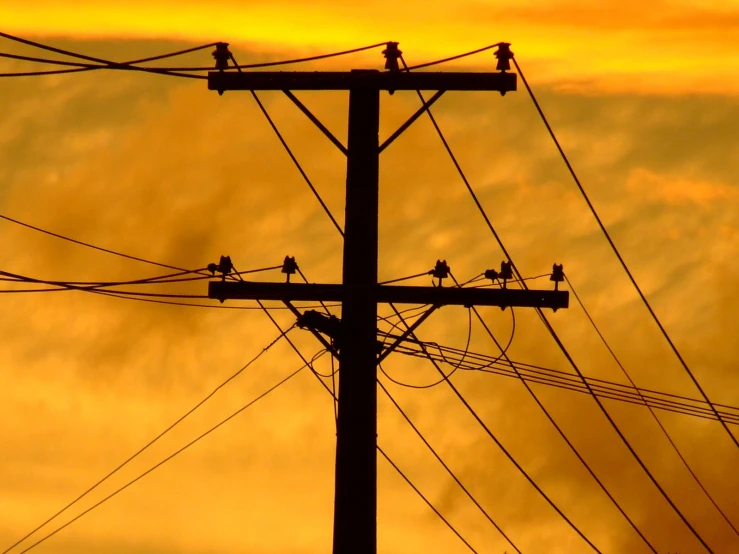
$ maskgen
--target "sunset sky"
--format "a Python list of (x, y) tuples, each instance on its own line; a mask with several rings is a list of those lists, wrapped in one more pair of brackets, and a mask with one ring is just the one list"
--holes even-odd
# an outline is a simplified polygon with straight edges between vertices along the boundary
[[(298, 57), (395, 40), (410, 65), (508, 41), (583, 184), (638, 282), (711, 400), (739, 407), (739, 23), (739, 2), (732, 0), (621, 2), (472, 1), (340, 2), (50, 1), (0, 2), (1, 31), (95, 57), (123, 61), (225, 40), (241, 64)], [(0, 214), (89, 243), (187, 269), (201, 268), (228, 253), (240, 271), (276, 265), (292, 254), (310, 281), (339, 282), (342, 240), (297, 172), (248, 92), (208, 92), (206, 82), (130, 72), (100, 72), (0, 79)], [(0, 552), (50, 517), (158, 434), (269, 344), (278, 334), (262, 311), (166, 306), (69, 291), (0, 295)], [(335, 426), (331, 398), (305, 370), (206, 438), (32, 550), (54, 554), (311, 553), (331, 551)], [(588, 210), (523, 87), (513, 94), (448, 92), (432, 110), (498, 232), (525, 277), (549, 272), (555, 261), (563, 267), (610, 344), (638, 386), (698, 398), (697, 391), (654, 324)], [(420, 118), (381, 158), (380, 280), (417, 274), (444, 258), (461, 280), (498, 265), (503, 257), (427, 118)], [(434, 447), (524, 554), (592, 552), (501, 453), (446, 385), (418, 390), (385, 383)], [(519, 381), (477, 372), (458, 372), (452, 380), (512, 455), (603, 554), (638, 554), (650, 552), (579, 462)], [(540, 399), (604, 484), (661, 554), (706, 552), (653, 486), (590, 397), (534, 384)], [(18, 553), (155, 464), (302, 366), (284, 339), (164, 438), (59, 518), (10, 552)], [(449, 477), (387, 399), (379, 394), (379, 444), (480, 554), (514, 551)], [(668, 494), (716, 554), (739, 553), (739, 538), (705, 497), (645, 408), (606, 400), (608, 411)], [(96, 251), (0, 220), (0, 270), (45, 279), (73, 281), (116, 281), (158, 276), (169, 271)], [(466, 548), (383, 459), (378, 460), (378, 552), (390, 554), (468, 552)], [(657, 412), (691, 467), (734, 525), (739, 529), (739, 452), (718, 422)], [(343, 224), (345, 159), (282, 94), (265, 92), (260, 97), (336, 218)], [(627, 383), (573, 297), (570, 306), (549, 319), (585, 375)], [(573, 371), (533, 311), (518, 309), (511, 360)], [(447, 306), (421, 327), (420, 338), (463, 349), (469, 333), (467, 310)], [(346, 94), (333, 91), (297, 94), (343, 142), (346, 138)], [(394, 131), (420, 104), (413, 92), (382, 95), (381, 139)], [(394, 354), (383, 367), (394, 379), (423, 386), (438, 377), (431, 364)], [(382, 68), (380, 49), (290, 69)], [(482, 309), (486, 322), (502, 343), (511, 335), (511, 311)], [(491, 51), (442, 66), (442, 70), (491, 71), (496, 61)], [(471, 350), (491, 355), (500, 353), (476, 321), (471, 328)], [(1, 39), (0, 52), (58, 59), (62, 57)], [(308, 358), (321, 347), (305, 330), (289, 333)], [(39, 64), (1, 59), (0, 73), (50, 69)], [(205, 295), (204, 280), (150, 290)], [(166, 63), (211, 66), (210, 48)], [(289, 313), (274, 311), (283, 327), (295, 322)], [(316, 368), (330, 371), (327, 355)]]

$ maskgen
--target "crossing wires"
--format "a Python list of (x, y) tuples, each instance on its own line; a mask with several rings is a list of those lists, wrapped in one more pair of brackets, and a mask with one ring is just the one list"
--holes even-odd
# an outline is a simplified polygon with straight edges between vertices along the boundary
[[(708, 553), (713, 552), (702, 537), (684, 515), (644, 463), (597, 396), (590, 391), (596, 404), (631, 455), (676, 514)], [(485, 222), (525, 290), (529, 290), (527, 285), (500, 238), (456, 158), (430, 109), (426, 111), (445, 149)], [(555, 342), (586, 387), (590, 387), (581, 371), (567, 350), (541, 309), (537, 308), (537, 313)], [(504, 70), (510, 68), (508, 61), (499, 59), (499, 68)], [(422, 103), (426, 103), (425, 99), (419, 90), (417, 93)], [(646, 543), (645, 538), (632, 522), (632, 525)], [(515, 59), (512, 52), (508, 51), (508, 59)], [(401, 60), (406, 71), (408, 67), (401, 55)], [(721, 422), (732, 437), (736, 441), (724, 422)]]
[[(197, 74), (213, 70), (213, 66), (153, 67), (140, 65), (151, 62), (184, 55), (224, 44), (220, 42), (213, 42), (194, 47), (125, 62), (117, 62), (51, 46), (6, 33), (0, 31), (0, 37), (17, 43), (83, 61), (75, 62), (33, 57), (0, 52), (0, 58), (50, 65), (63, 66), (68, 69), (0, 73), (0, 77), (27, 77), (85, 72), (99, 70), (135, 71), (189, 79), (205, 80), (208, 76)], [(291, 59), (270, 61), (244, 65), (240, 68), (261, 68), (310, 62), (352, 54), (385, 46), (387, 42), (382, 42), (352, 49)]]
[[(512, 59), (517, 71), (521, 78), (538, 113), (576, 185), (609, 245), (649, 313), (681, 365), (701, 395), (708, 404), (713, 406), (694, 374), (672, 340), (637, 282), (612, 238), (602, 221), (560, 144), (539, 103), (523, 73), (517, 60), (514, 56)], [(720, 423), (736, 446), (739, 447), (739, 441), (724, 422), (719, 418)]]

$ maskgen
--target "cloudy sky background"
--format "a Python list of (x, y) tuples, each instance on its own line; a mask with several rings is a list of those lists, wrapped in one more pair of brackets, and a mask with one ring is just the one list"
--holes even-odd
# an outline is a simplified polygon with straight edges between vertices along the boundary
[[(555, 10), (543, 2), (486, 2), (381, 4), (269, 2), (251, 3), (155, 2), (40, 2), (0, 7), (3, 31), (106, 59), (132, 59), (220, 40), (229, 41), (240, 63), (281, 59), (396, 39), (411, 65), (508, 39), (590, 197), (647, 296), (712, 401), (739, 406), (736, 311), (739, 307), (739, 101), (739, 4), (726, 2), (567, 3)], [(293, 254), (310, 280), (339, 281), (342, 243), (247, 92), (218, 96), (202, 82), (123, 72), (93, 73), (0, 80), (0, 213), (94, 244), (182, 267), (199, 268), (229, 253), (239, 269), (273, 266)], [(0, 547), (8, 547), (124, 460), (267, 345), (278, 333), (260, 311), (203, 309), (147, 304), (81, 293), (2, 294), (0, 368)], [(178, 457), (36, 548), (49, 553), (322, 552), (330, 548), (333, 487), (334, 425), (331, 398), (306, 371)], [(524, 275), (539, 275), (561, 262), (606, 337), (639, 386), (695, 397), (697, 393), (665, 343), (594, 222), (523, 89), (511, 94), (448, 93), (433, 111), (500, 235)], [(424, 272), (442, 257), (463, 280), (499, 263), (503, 257), (427, 120), (421, 118), (381, 158), (380, 279)], [(446, 386), (420, 391), (391, 386), (390, 391), (523, 553), (577, 553), (590, 551), (510, 464)], [(492, 375), (460, 373), (455, 382), (494, 433), (559, 506), (604, 553), (627, 554), (649, 551), (583, 468), (519, 382)], [(535, 385), (542, 401), (612, 494), (660, 552), (704, 552), (625, 449), (591, 398)], [(379, 443), (480, 553), (512, 550), (457, 487), (380, 392)], [(607, 401), (609, 411), (655, 476), (716, 553), (739, 551), (739, 539), (699, 490), (646, 409)], [(61, 241), (2, 221), (0, 225), (0, 269), (36, 277), (73, 280), (131, 279), (162, 274), (162, 270)], [(50, 527), (49, 531), (153, 465), (299, 367), (302, 363), (283, 341), (173, 432)], [(379, 459), (379, 551), (388, 553), (465, 552), (464, 547), (384, 461)], [(680, 415), (659, 414), (678, 446), (730, 520), (739, 525), (738, 452), (719, 424)], [(344, 162), (340, 153), (279, 93), (262, 93), (263, 102), (337, 219), (343, 223)], [(549, 319), (585, 375), (627, 382), (575, 302)], [(511, 359), (571, 370), (534, 313), (518, 310)], [(463, 348), (468, 331), (466, 310), (448, 306), (422, 327), (420, 337)], [(346, 96), (330, 92), (298, 95), (343, 141), (346, 136)], [(419, 106), (414, 93), (382, 96), (381, 138), (388, 135)], [(433, 382), (434, 367), (394, 355), (385, 366), (391, 376), (417, 384)], [(379, 50), (306, 66), (301, 69), (381, 67)], [(510, 334), (510, 312), (480, 310), (501, 342)], [(491, 52), (448, 66), (479, 72), (495, 67)], [(477, 323), (470, 341), (475, 352), (498, 353)], [(210, 65), (210, 48), (177, 61), (178, 65)], [(320, 346), (297, 330), (290, 334), (309, 356)], [(28, 55), (42, 53), (5, 41), (0, 51)], [(4, 60), (2, 72), (41, 67)], [(204, 294), (205, 282), (168, 290)], [(293, 324), (289, 314), (276, 313), (283, 326)]]

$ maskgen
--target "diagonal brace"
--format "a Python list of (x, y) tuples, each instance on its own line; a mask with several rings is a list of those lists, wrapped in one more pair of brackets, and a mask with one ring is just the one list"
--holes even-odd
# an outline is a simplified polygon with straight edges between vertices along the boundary
[(439, 90), (427, 101), (402, 125), (387, 139), (379, 146), (379, 152), (381, 152), (395, 140), (422, 115), (444, 94), (445, 90)]
[(398, 346), (404, 341), (435, 311), (441, 306), (438, 305), (434, 305), (428, 310), (417, 320), (409, 327), (406, 325), (407, 329), (396, 340), (379, 355), (377, 361), (378, 365)]
[(348, 150), (320, 121), (291, 91), (287, 90), (282, 91), (317, 127), (344, 155), (348, 155)]

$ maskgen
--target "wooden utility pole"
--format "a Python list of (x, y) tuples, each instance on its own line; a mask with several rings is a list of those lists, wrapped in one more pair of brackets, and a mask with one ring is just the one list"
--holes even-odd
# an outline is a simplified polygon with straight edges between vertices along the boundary
[[(565, 308), (568, 304), (568, 293), (564, 291), (529, 291), (505, 289), (462, 289), (458, 288), (378, 286), (378, 180), (379, 154), (422, 114), (446, 91), (497, 91), (503, 94), (516, 90), (516, 75), (508, 72), (511, 55), (508, 44), (502, 42), (496, 54), (499, 72), (491, 73), (412, 73), (399, 71), (397, 43), (388, 43), (386, 71), (358, 70), (341, 72), (225, 72), (229, 55), (227, 45), (219, 45), (214, 55), (220, 70), (208, 74), (208, 88), (220, 92), (235, 90), (282, 90), (347, 157), (345, 236), (343, 256), (343, 283), (339, 285), (213, 281), (209, 285), (209, 297), (221, 300), (232, 299), (339, 301), (342, 305), (339, 339), (339, 374), (333, 554), (376, 554), (376, 459), (377, 433), (376, 369), (378, 361), (377, 342), (377, 302), (414, 303), (440, 305), (481, 305)], [(292, 95), (291, 90), (349, 90), (348, 142), (346, 148)], [(394, 91), (434, 90), (438, 92), (386, 141), (379, 145), (379, 102), (381, 90)]]

